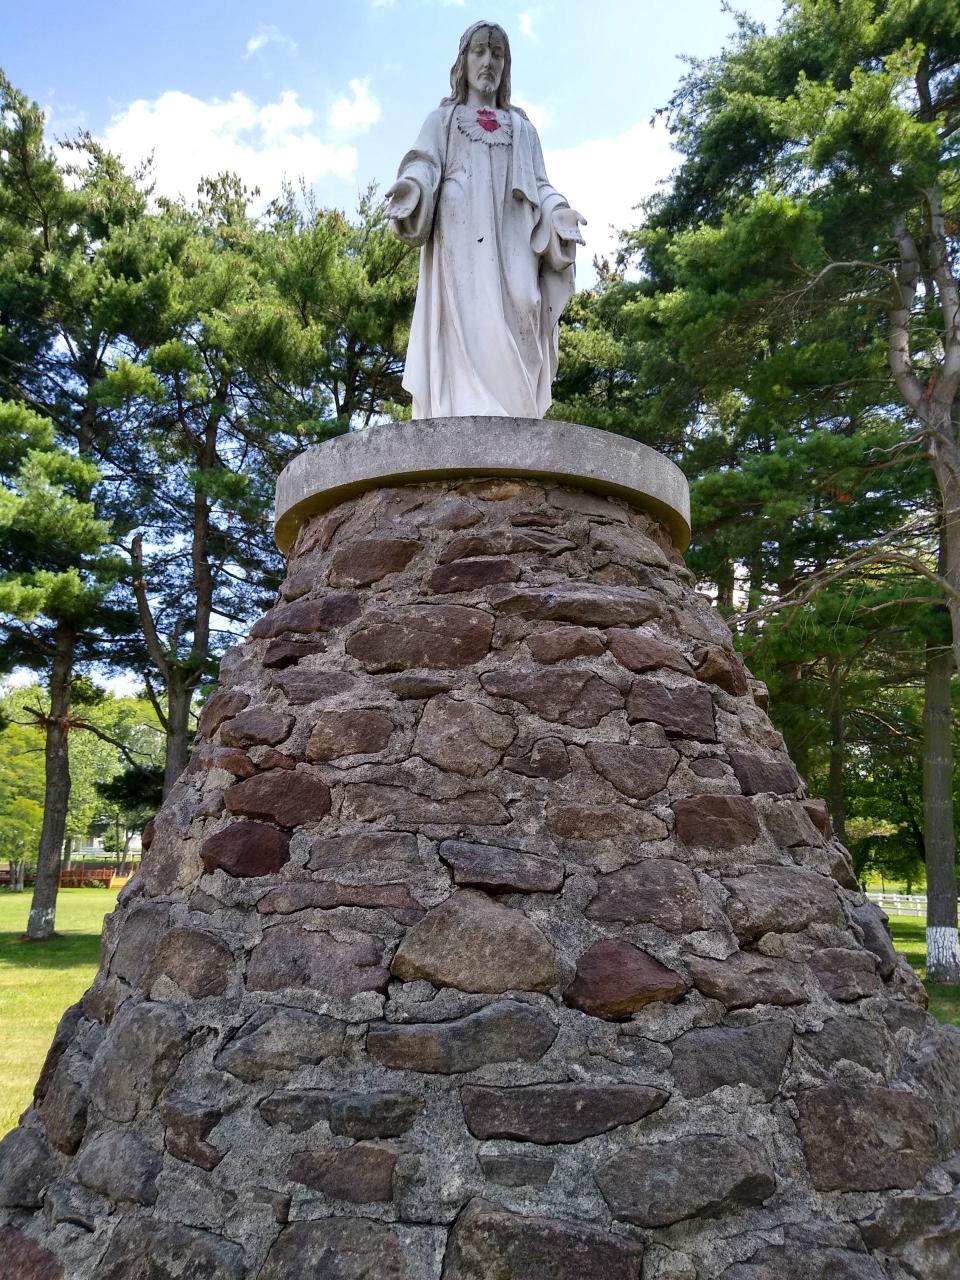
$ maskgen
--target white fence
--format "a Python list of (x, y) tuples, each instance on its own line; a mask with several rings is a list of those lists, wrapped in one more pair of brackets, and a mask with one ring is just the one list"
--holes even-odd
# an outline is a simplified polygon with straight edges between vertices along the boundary
[(880, 906), (882, 910), (891, 915), (904, 915), (925, 918), (927, 913), (927, 895), (894, 893), (868, 892), (867, 896), (870, 901)]

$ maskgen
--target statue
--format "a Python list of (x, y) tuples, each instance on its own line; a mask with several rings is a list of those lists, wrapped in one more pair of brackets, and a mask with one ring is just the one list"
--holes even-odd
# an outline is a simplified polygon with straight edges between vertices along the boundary
[(496, 23), (476, 22), (464, 33), (451, 74), (451, 94), (427, 117), (415, 146), (402, 159), (397, 180), (387, 193), (387, 212), (393, 231), (406, 242), (421, 247), (419, 282), (403, 383), (413, 396), (413, 418), (478, 415), (542, 418), (551, 402), (551, 385), (556, 372), (559, 316), (573, 292), (576, 245), (584, 243), (578, 226), (585, 221), (548, 182), (538, 135), (525, 113), (510, 103), (510, 50), (507, 35)]

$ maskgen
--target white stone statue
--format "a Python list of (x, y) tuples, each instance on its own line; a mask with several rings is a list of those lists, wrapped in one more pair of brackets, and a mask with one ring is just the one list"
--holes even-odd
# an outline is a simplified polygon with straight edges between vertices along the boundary
[(422, 246), (417, 297), (402, 385), (413, 395), (413, 418), (478, 415), (542, 418), (550, 404), (557, 361), (559, 318), (573, 291), (576, 244), (584, 244), (578, 225), (586, 222), (548, 182), (538, 135), (527, 116), (510, 102), (510, 50), (507, 35), (496, 23), (476, 22), (465, 31), (451, 75), (451, 94), (427, 117), (415, 146), (403, 157), (397, 180), (387, 193), (387, 211), (393, 231), (408, 244)]

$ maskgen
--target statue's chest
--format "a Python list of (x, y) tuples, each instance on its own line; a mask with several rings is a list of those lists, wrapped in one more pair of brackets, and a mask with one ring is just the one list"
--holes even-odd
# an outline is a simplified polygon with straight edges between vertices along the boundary
[(481, 144), (488, 148), (509, 148), (512, 142), (513, 129), (509, 111), (481, 107), (459, 106), (456, 111), (456, 131), (472, 144)]

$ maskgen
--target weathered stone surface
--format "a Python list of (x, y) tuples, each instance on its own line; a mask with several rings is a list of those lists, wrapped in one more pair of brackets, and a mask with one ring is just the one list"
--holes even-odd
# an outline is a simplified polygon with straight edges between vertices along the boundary
[(299, 706), (330, 699), (349, 693), (358, 686), (355, 677), (346, 672), (296, 668), (276, 675), (273, 679), (274, 686), (280, 689), (290, 704)]
[(307, 634), (327, 632), (357, 619), (361, 612), (359, 599), (354, 592), (333, 592), (314, 598), (302, 599), (295, 602), (278, 606), (267, 612), (251, 629), (250, 634), (252, 639), (271, 639), (289, 633)]
[(799, 846), (816, 847), (822, 843), (822, 839), (802, 803), (793, 801), (785, 801), (770, 807), (763, 817), (768, 829), (781, 848), (791, 848)]
[(325, 932), (309, 930), (295, 924), (284, 924), (272, 926), (252, 952), (247, 966), (246, 983), (248, 990), (278, 991), (303, 987), (346, 999), (368, 990), (383, 990), (388, 980), (388, 972), (383, 962), (383, 943), (374, 937), (367, 935), (352, 941), (340, 940)]
[(595, 1175), (598, 1187), (616, 1219), (644, 1227), (660, 1227), (697, 1216), (711, 1216), (764, 1203), (774, 1192), (776, 1186), (773, 1165), (757, 1141), (710, 1134), (701, 1134), (637, 1147), (603, 1164)]
[(541, 738), (535, 742), (527, 756), (509, 756), (504, 759), (504, 767), (511, 772), (517, 773), (527, 777), (544, 778), (555, 781), (567, 775), (571, 768), (569, 757), (565, 744), (559, 738)]
[(396, 677), (388, 682), (389, 689), (401, 700), (430, 698), (450, 691), (455, 682), (452, 677), (424, 672), (412, 672)]
[(40, 1109), (40, 1114), (45, 1134), (51, 1145), (63, 1154), (73, 1155), (78, 1148), (85, 1132), (88, 1106), (87, 1088), (71, 1078), (64, 1068), (55, 1073)]
[(308, 863), (308, 870), (328, 870), (367, 867), (372, 865), (399, 866), (414, 865), (419, 859), (417, 837), (411, 834), (402, 832), (390, 832), (363, 831), (355, 833), (317, 838), (311, 846)]
[(769, 760), (753, 753), (731, 749), (728, 754), (736, 777), (740, 785), (742, 793), (747, 796), (767, 792), (782, 794), (795, 792), (800, 786), (800, 780), (796, 770), (789, 760)]
[(805, 1241), (801, 1246), (792, 1241), (782, 1246), (774, 1245), (761, 1247), (748, 1261), (733, 1265), (722, 1272), (719, 1280), (886, 1280), (885, 1273), (876, 1261), (864, 1253), (842, 1248), (812, 1246)]
[(234, 969), (234, 960), (229, 948), (212, 934), (191, 928), (174, 928), (165, 934), (145, 971), (142, 983), (145, 990), (149, 991), (154, 980), (163, 975), (169, 977), (187, 994), (196, 999), (222, 994), (226, 989)]
[(329, 580), (332, 586), (347, 587), (364, 586), (380, 580), (389, 574), (398, 572), (406, 567), (417, 553), (420, 544), (414, 539), (404, 538), (372, 538), (355, 540), (338, 548), (330, 561)]
[(944, 1154), (953, 1153), (960, 1145), (960, 1028), (947, 1025), (928, 1024), (919, 1053), (912, 1069), (912, 1076), (923, 1088), (933, 1104), (936, 1125)]
[(770, 1004), (782, 1006), (808, 1002), (809, 998), (803, 984), (803, 971), (800, 966), (790, 961), (754, 953), (737, 952), (726, 960), (718, 960), (697, 956), (686, 956), (688, 966), (695, 985), (704, 995), (720, 1001), (728, 1009), (748, 1007), (758, 1004)]
[(224, 801), (228, 812), (241, 816), (273, 822), (282, 827), (292, 828), (305, 823), (316, 822), (330, 811), (331, 801), (329, 788), (319, 779), (302, 772), (292, 772), (285, 770), (270, 770), (235, 784), (225, 792)]
[(796, 1101), (799, 1109), (798, 1130), (814, 1186), (821, 1191), (863, 1191), (913, 1187), (937, 1158), (937, 1140), (931, 1107), (924, 1099), (900, 1090), (831, 1085), (802, 1092)]
[(471, 527), (480, 522), (483, 517), (479, 509), (470, 503), (454, 498), (444, 500), (439, 509), (439, 513), (431, 521), (433, 527), (442, 530), (458, 530)]
[(262, 659), (263, 666), (269, 669), (282, 669), (295, 664), (303, 658), (326, 651), (326, 643), (321, 640), (308, 641), (272, 640), (267, 646)]
[(475, 1013), (443, 1022), (411, 1024), (374, 1023), (369, 1028), (366, 1044), (369, 1055), (386, 1067), (417, 1072), (450, 1074), (471, 1071), (488, 1064), (503, 1062), (535, 1062), (544, 1055), (556, 1039), (557, 1027), (543, 1009), (512, 1000), (504, 1000), (488, 1005)]
[(601, 806), (582, 804), (547, 804), (545, 825), (553, 835), (562, 839), (594, 841), (630, 835), (642, 840), (660, 840), (667, 835), (667, 827), (663, 821), (647, 811), (622, 805)]
[(633, 683), (627, 699), (627, 717), (631, 722), (651, 721), (661, 725), (668, 733), (705, 742), (716, 742), (716, 732), (712, 697), (701, 685), (691, 683), (673, 687), (664, 684), (652, 677), (640, 676)]
[(206, 871), (211, 873), (220, 868), (231, 876), (245, 878), (273, 874), (288, 861), (290, 835), (274, 826), (258, 822), (247, 821), (234, 823), (206, 839), (201, 849), (200, 857)]
[(740, 657), (735, 652), (716, 645), (708, 645), (703, 651), (697, 653), (697, 676), (703, 681), (714, 684), (735, 696), (745, 696), (750, 689), (746, 670)]
[(576, 544), (552, 534), (533, 531), (522, 532), (518, 527), (493, 529), (481, 533), (449, 539), (439, 559), (441, 565), (467, 558), (500, 556), (528, 552), (539, 552), (550, 557), (574, 548)]
[(481, 685), (490, 695), (518, 702), (545, 720), (566, 723), (576, 727), (593, 727), (606, 715), (623, 707), (623, 698), (617, 690), (594, 673), (586, 670), (556, 669), (547, 671), (527, 671), (505, 670), (490, 672), (481, 677)]
[(81, 1149), (74, 1168), (74, 1175), (82, 1185), (114, 1201), (125, 1201), (146, 1205), (155, 1203), (157, 1196), (156, 1180), (162, 1164), (161, 1154), (131, 1133), (112, 1130), (88, 1140)]
[(877, 958), (879, 975), (885, 980), (891, 977), (897, 965), (897, 956), (887, 922), (887, 916), (871, 902), (867, 902), (853, 910), (853, 919), (862, 932), (865, 947)]
[(21, 1127), (11, 1130), (0, 1141), (0, 1207), (33, 1209), (40, 1205), (44, 1187), (54, 1175), (56, 1168), (53, 1153), (41, 1134), (35, 1130)]
[(473, 1200), (459, 1216), (451, 1233), (443, 1265), (441, 1280), (620, 1280), (640, 1280), (643, 1244), (587, 1225), (548, 1218), (508, 1213), (482, 1200)]
[(486, 612), (461, 605), (411, 605), (401, 610), (372, 612), (347, 641), (346, 652), (360, 662), (367, 671), (400, 671), (415, 667), (442, 668), (460, 668), (472, 665), (489, 652), (493, 629), (493, 617)]
[(604, 650), (603, 638), (598, 632), (577, 626), (567, 626), (546, 632), (535, 633), (527, 638), (527, 645), (532, 655), (539, 663), (550, 664), (580, 656), (600, 656)]
[(454, 869), (454, 883), (481, 888), (489, 892), (556, 892), (562, 885), (564, 877), (563, 864), (533, 854), (497, 846), (460, 841), (448, 840), (440, 844), (439, 855), (444, 862)]
[(646, 632), (615, 628), (607, 633), (607, 650), (626, 668), (635, 672), (644, 672), (658, 668), (667, 668), (689, 675), (693, 675), (693, 668), (681, 651), (674, 645)]
[(458, 560), (453, 563), (438, 565), (424, 580), (424, 589), (435, 594), (470, 591), (475, 591), (488, 586), (513, 582), (520, 576), (520, 568), (514, 561), (507, 559), (477, 559), (473, 560)]
[(184, 1014), (173, 1006), (157, 1002), (137, 1004), (129, 1001), (123, 1005), (94, 1057), (90, 1074), (89, 1091), (91, 1105), (115, 1122), (129, 1122), (152, 1107), (163, 1088), (172, 1077), (189, 1045), (189, 1024)]
[(616, 939), (606, 939), (591, 946), (578, 960), (575, 979), (564, 991), (563, 998), (566, 1003), (594, 1016), (610, 1020), (625, 1019), (647, 1004), (657, 1001), (676, 1003), (686, 992), (686, 985), (680, 975), (631, 943)]
[(267, 1008), (257, 1012), (244, 1023), (215, 1058), (215, 1066), (245, 1081), (258, 1081), (275, 1072), (291, 1072), (302, 1066), (318, 1063), (342, 1050), (346, 1024), (331, 1017), (293, 1008)]
[(347, 885), (331, 881), (314, 882), (283, 884), (271, 890), (258, 901), (257, 908), (261, 914), (287, 914), (311, 908), (334, 909), (341, 907), (358, 907), (383, 910), (402, 923), (412, 923), (422, 917), (424, 909), (410, 894), (403, 883)]
[(289, 1163), (288, 1176), (291, 1180), (319, 1191), (329, 1198), (354, 1203), (383, 1203), (393, 1199), (393, 1176), (398, 1154), (396, 1149), (387, 1145), (368, 1142), (359, 1142), (352, 1146), (329, 1152), (319, 1153), (308, 1151), (295, 1153)]
[(396, 1091), (338, 1094), (331, 1102), (329, 1116), (331, 1132), (337, 1135), (360, 1139), (386, 1138), (397, 1137), (407, 1132), (423, 1112), (425, 1104), (423, 1099), (413, 1094)]
[(765, 1098), (770, 1099), (776, 1095), (793, 1039), (792, 1025), (785, 1020), (774, 1020), (743, 1027), (714, 1027), (689, 1031), (670, 1044), (673, 1054), (672, 1073), (679, 1089), (687, 1097), (699, 1097), (725, 1085), (745, 1084), (762, 1092)]
[(518, 527), (540, 526), (554, 528), (564, 523), (564, 518), (557, 512), (548, 511), (545, 507), (538, 509), (515, 512), (510, 518), (511, 525)]
[(248, 694), (239, 690), (222, 689), (213, 694), (204, 705), (198, 721), (198, 736), (210, 738), (225, 720), (240, 713), (251, 702)]
[(11, 1280), (64, 1280), (63, 1267), (51, 1252), (26, 1236), (13, 1225), (0, 1227), (0, 1256), (3, 1260)]
[(679, 754), (670, 747), (656, 748), (633, 745), (594, 742), (587, 745), (586, 752), (593, 767), (621, 793), (637, 800), (648, 799), (664, 788), (679, 759)]
[(695, 876), (686, 865), (667, 859), (649, 859), (598, 878), (598, 891), (587, 907), (586, 914), (590, 919), (623, 921), (633, 923), (651, 923), (671, 932), (689, 932), (704, 928), (704, 905)]
[(214, 1234), (145, 1217), (126, 1217), (119, 1222), (97, 1273), (97, 1280), (186, 1280), (244, 1280), (247, 1274), (241, 1247)]
[(740, 941), (751, 941), (768, 932), (796, 932), (815, 921), (841, 926), (844, 919), (833, 881), (817, 874), (796, 869), (776, 867), (724, 880), (723, 884), (730, 896), (725, 905), (726, 913)]
[(483, 776), (497, 765), (517, 735), (517, 727), (511, 717), (494, 712), (482, 704), (441, 695), (430, 700), (425, 707), (414, 739), (414, 751), (437, 767), (469, 777)]
[(701, 795), (681, 798), (674, 801), (675, 828), (678, 838), (687, 845), (725, 850), (739, 848), (753, 843), (760, 836), (760, 827), (756, 812), (749, 798), (730, 795)]
[(541, 1144), (572, 1143), (637, 1121), (662, 1107), (670, 1096), (667, 1091), (649, 1086), (603, 1082), (542, 1084), (507, 1088), (464, 1086), (461, 1092), (466, 1124), (471, 1133), (479, 1139), (504, 1138)]
[(547, 1158), (510, 1153), (504, 1155), (496, 1154), (490, 1155), (481, 1153), (478, 1158), (486, 1178), (495, 1184), (514, 1188), (526, 1186), (540, 1188), (546, 1187), (555, 1168), (555, 1161)]
[(801, 802), (805, 810), (816, 828), (824, 835), (829, 836), (831, 832), (831, 826), (828, 809), (825, 801), (817, 799), (806, 799)]
[(937, 1277), (949, 1280), (960, 1258), (960, 1201), (956, 1193), (947, 1195), (917, 1193), (887, 1199), (880, 1211), (861, 1224), (862, 1236), (867, 1247), (896, 1257), (912, 1276), (932, 1280)]
[(213, 1170), (225, 1155), (206, 1140), (211, 1130), (223, 1117), (222, 1108), (193, 1098), (177, 1097), (168, 1100), (161, 1109), (160, 1118), (166, 1127), (165, 1148), (175, 1159), (192, 1164), (207, 1171)]
[(265, 745), (276, 746), (288, 737), (294, 723), (293, 716), (262, 705), (248, 708), (224, 723), (220, 732), (220, 743), (230, 747), (246, 747), (252, 745)]
[(840, 1061), (846, 1059), (879, 1074), (887, 1074), (898, 1057), (894, 1040), (884, 1025), (854, 1017), (844, 1016), (825, 1020), (821, 1029), (804, 1032), (799, 1038), (799, 1043), (815, 1060), (828, 1070)]
[(413, 1280), (404, 1262), (402, 1250), (393, 1227), (373, 1220), (337, 1217), (291, 1223), (284, 1228), (270, 1249), (257, 1280), (304, 1280), (308, 1277), (321, 1277), (325, 1280)]
[(569, 622), (585, 626), (614, 627), (639, 625), (659, 615), (662, 606), (654, 596), (629, 586), (608, 586), (604, 587), (567, 585), (555, 587), (507, 587), (492, 590), (489, 597), (492, 605), (498, 612), (533, 620)]
[(510, 990), (547, 991), (556, 981), (554, 951), (549, 942), (522, 912), (506, 908), (476, 890), (458, 890), (408, 931), (393, 959), (390, 972), (403, 981), (427, 980), (437, 986), (451, 986), (465, 991), (498, 993)]
[(358, 783), (345, 786), (342, 814), (347, 821), (371, 822), (389, 820), (417, 825), (501, 825), (510, 822), (510, 815), (499, 799), (491, 793), (480, 791), (467, 791), (455, 798), (438, 799), (398, 786)]
[(392, 719), (380, 710), (330, 710), (320, 712), (305, 749), (306, 760), (313, 762), (326, 762), (343, 756), (357, 754), (377, 754), (385, 749), (396, 727)]
[(192, 773), (202, 770), (222, 769), (240, 778), (250, 777), (257, 772), (257, 767), (249, 756), (242, 749), (230, 748), (198, 741), (191, 755), (187, 772)]
[(330, 1090), (310, 1088), (274, 1092), (259, 1103), (258, 1109), (265, 1122), (272, 1127), (279, 1125), (285, 1126), (293, 1133), (300, 1133), (329, 1118), (331, 1105), (334, 1095)]
[(82, 1000), (78, 1001), (66, 1009), (58, 1024), (52, 1041), (48, 1050), (34, 1089), (34, 1101), (42, 1101), (58, 1067), (64, 1053), (76, 1034), (84, 1015)]
[(815, 952), (810, 959), (810, 966), (821, 985), (831, 998), (840, 1002), (854, 1001), (876, 993), (881, 987), (881, 981), (877, 973), (878, 961), (871, 952), (842, 948), (824, 948)]

